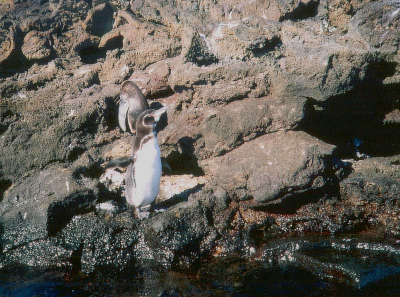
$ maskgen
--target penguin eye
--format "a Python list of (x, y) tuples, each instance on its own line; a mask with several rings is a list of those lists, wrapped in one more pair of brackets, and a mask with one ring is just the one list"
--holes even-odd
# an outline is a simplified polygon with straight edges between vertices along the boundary
[(145, 117), (144, 120), (143, 119), (145, 125), (152, 125), (155, 121), (154, 117), (151, 115), (149, 115)]

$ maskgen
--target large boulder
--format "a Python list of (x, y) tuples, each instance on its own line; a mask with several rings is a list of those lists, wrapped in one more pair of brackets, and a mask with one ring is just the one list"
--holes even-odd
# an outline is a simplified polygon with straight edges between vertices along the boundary
[[(0, 155), (1, 173), (11, 180), (16, 180), (26, 172), (35, 168), (43, 168), (48, 164), (64, 160), (74, 161), (88, 149), (94, 141), (105, 142), (104, 137), (96, 137), (101, 121), (104, 125), (102, 129), (107, 130), (109, 124), (115, 125), (116, 121), (110, 118), (108, 122), (105, 112), (109, 104), (114, 104), (112, 100), (119, 94), (119, 86), (109, 85), (104, 88), (97, 86), (87, 88), (96, 78), (91, 71), (77, 72), (76, 83), (72, 89), (68, 81), (61, 82), (57, 81), (32, 96), (28, 105), (23, 104), (9, 105), (9, 109), (14, 113), (23, 114), (23, 119), (11, 123), (0, 139), (0, 146), (3, 153)], [(81, 93), (79, 99), (75, 98), (74, 92)], [(59, 106), (56, 108), (50, 108), (55, 104)]]
[(251, 99), (233, 102), (226, 106), (206, 109), (191, 108), (183, 113), (181, 111), (178, 116), (173, 115), (170, 123), (165, 130), (160, 133), (160, 142), (165, 148), (164, 153), (165, 157), (174, 159), (174, 155), (180, 154), (190, 156), (194, 156), (198, 159), (204, 159), (214, 156), (221, 155), (237, 147), (243, 143), (263, 134), (277, 131), (294, 129), (300, 122), (303, 118), (305, 113), (305, 99), (293, 97), (282, 99), (275, 99), (268, 98)]
[(44, 240), (51, 236), (53, 236), (65, 226), (74, 215), (92, 210), (98, 198), (98, 191), (96, 188), (96, 182), (92, 182), (83, 180), (79, 181), (75, 179), (72, 172), (68, 169), (52, 166), (46, 170), (26, 176), (23, 182), (15, 184), (6, 194), (0, 205), (1, 216), (0, 223), (2, 227), (1, 243), (3, 252), (10, 252), (15, 248), (39, 240)]
[(30, 31), (24, 38), (24, 43), (22, 47), (22, 51), (25, 57), (29, 60), (40, 60), (44, 59), (49, 58), (52, 53), (52, 49), (50, 45), (48, 34), (42, 32), (34, 31)]
[(307, 190), (319, 189), (327, 184), (331, 168), (330, 159), (335, 147), (312, 137), (302, 132), (287, 131), (268, 134), (246, 143), (224, 156), (207, 161), (204, 166), (207, 173), (213, 176), (215, 184), (219, 185), (234, 194), (240, 199), (253, 198), (258, 202), (270, 202), (279, 199), (283, 200)]

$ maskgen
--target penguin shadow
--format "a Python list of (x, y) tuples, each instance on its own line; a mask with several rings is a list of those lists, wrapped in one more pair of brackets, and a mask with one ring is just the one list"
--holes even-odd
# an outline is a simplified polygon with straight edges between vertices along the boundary
[(165, 160), (171, 167), (174, 174), (177, 175), (191, 174), (195, 176), (203, 176), (204, 172), (198, 164), (198, 160), (195, 155), (195, 149), (194, 147), (195, 139), (190, 137), (186, 136), (179, 139), (177, 143), (180, 149), (172, 152), (169, 155)]
[[(167, 112), (165, 112), (161, 115), (160, 119), (157, 124), (156, 128), (156, 132), (157, 134), (163, 130), (168, 126), (168, 117)], [(154, 101), (156, 102), (152, 102), (149, 107), (150, 109), (154, 109), (156, 110), (160, 109), (164, 107), (160, 102), (158, 102)]]
[(129, 209), (129, 205), (126, 201), (126, 199), (123, 194), (124, 189), (122, 188), (119, 189), (115, 191), (111, 191), (104, 185), (100, 183), (99, 183), (98, 187), (101, 199), (99, 199), (98, 203), (103, 203), (108, 202), (112, 204), (115, 208), (115, 213), (121, 213), (126, 211)]
[(195, 187), (191, 189), (185, 191), (172, 197), (169, 199), (161, 201), (156, 203), (154, 207), (155, 210), (165, 210), (165, 211), (169, 210), (173, 207), (183, 202), (187, 202), (192, 194), (194, 194), (200, 191), (205, 185), (204, 184), (200, 184)]
[(106, 98), (105, 101), (106, 108), (104, 111), (104, 116), (106, 123), (106, 124), (110, 130), (115, 130), (118, 126), (118, 105), (115, 99), (113, 98)]

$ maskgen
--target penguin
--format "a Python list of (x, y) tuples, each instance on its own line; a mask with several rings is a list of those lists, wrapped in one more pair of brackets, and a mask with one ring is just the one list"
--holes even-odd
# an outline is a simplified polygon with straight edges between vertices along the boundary
[(159, 192), (161, 173), (162, 175), (162, 168), (160, 150), (157, 139), (156, 130), (156, 125), (160, 118), (167, 108), (165, 107), (158, 110), (150, 109), (146, 110), (140, 114), (136, 122), (136, 128), (137, 134), (134, 141), (132, 156), (133, 161), (128, 167), (125, 174), (125, 183), (126, 185), (125, 194), (128, 204), (135, 206), (137, 216), (140, 218), (146, 217), (141, 212), (141, 208), (151, 204), (151, 211), (154, 206), (154, 202)]
[[(123, 157), (110, 160), (107, 164), (102, 164), (101, 166), (105, 169), (119, 167), (125, 168), (129, 166), (134, 160), (133, 156), (128, 156), (130, 157)], [(161, 157), (162, 169), (162, 173), (165, 174), (171, 174), (172, 170), (170, 166), (167, 162), (163, 157)]]
[(120, 94), (120, 103), (118, 113), (118, 120), (120, 128), (125, 132), (127, 131), (126, 122), (128, 122), (129, 128), (132, 134), (136, 134), (136, 122), (138, 118), (141, 113), (149, 108), (148, 102), (143, 94), (136, 84), (132, 81), (129, 80), (122, 83)]

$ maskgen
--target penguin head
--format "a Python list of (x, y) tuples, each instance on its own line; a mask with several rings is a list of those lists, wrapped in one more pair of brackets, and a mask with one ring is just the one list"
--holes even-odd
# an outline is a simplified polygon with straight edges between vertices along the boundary
[(158, 110), (150, 109), (146, 110), (140, 114), (137, 120), (136, 125), (136, 129), (138, 134), (145, 135), (152, 133), (156, 134), (155, 133), (155, 128), (157, 123), (162, 115), (167, 109), (167, 107), (164, 107)]
[(124, 132), (127, 131), (126, 122), (128, 122), (129, 128), (134, 135), (136, 127), (136, 122), (138, 117), (141, 113), (149, 108), (148, 102), (143, 94), (137, 85), (132, 81), (127, 80), (123, 83), (121, 87), (120, 97), (120, 101), (118, 113), (118, 119), (119, 125)]

